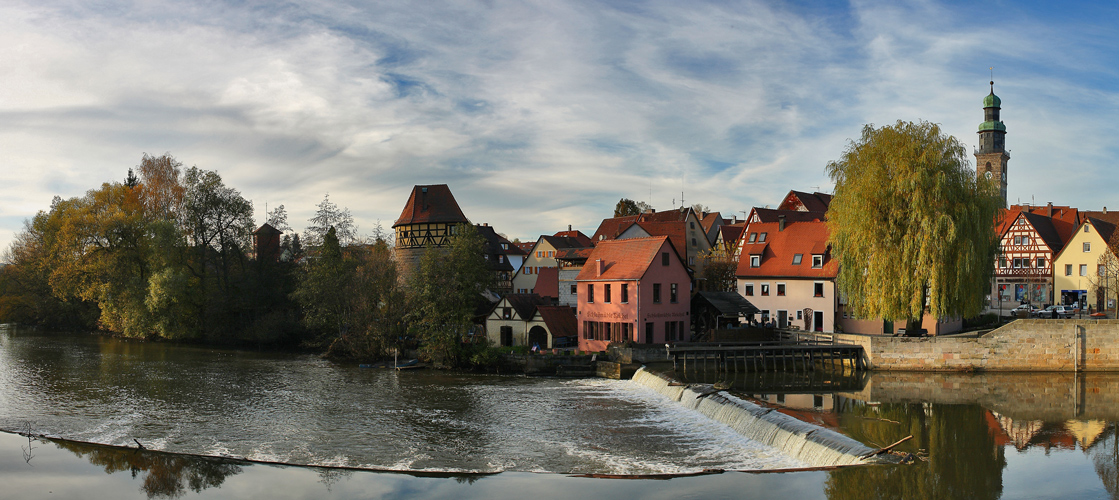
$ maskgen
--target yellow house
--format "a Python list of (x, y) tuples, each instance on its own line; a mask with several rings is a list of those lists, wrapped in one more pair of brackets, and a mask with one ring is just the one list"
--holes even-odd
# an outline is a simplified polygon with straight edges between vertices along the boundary
[[(1068, 242), (1054, 260), (1054, 298), (1058, 303), (1067, 305), (1074, 304), (1081, 298), (1085, 307), (1090, 305), (1097, 309), (1115, 306), (1104, 304), (1104, 289), (1118, 287), (1114, 256), (1107, 244), (1116, 228), (1114, 224), (1089, 216), (1077, 229)], [(1105, 255), (1111, 255), (1113, 263), (1109, 266), (1105, 265)]]

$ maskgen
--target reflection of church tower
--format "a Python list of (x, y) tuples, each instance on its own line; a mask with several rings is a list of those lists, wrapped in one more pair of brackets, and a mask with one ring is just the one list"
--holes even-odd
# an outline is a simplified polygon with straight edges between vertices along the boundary
[(1005, 139), (1006, 129), (1004, 124), (1000, 119), (1001, 99), (994, 94), (992, 81), (990, 94), (984, 98), (984, 122), (980, 124), (978, 132), (979, 136), (979, 149), (975, 152), (977, 175), (995, 181), (999, 187), (1002, 200), (1005, 207), (1007, 196), (1007, 163), (1010, 157), (1005, 148)]

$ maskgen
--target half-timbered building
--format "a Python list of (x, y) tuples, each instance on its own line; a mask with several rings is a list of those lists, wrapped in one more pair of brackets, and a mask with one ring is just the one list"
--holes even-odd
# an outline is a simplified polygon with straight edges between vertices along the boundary
[(470, 223), (459, 207), (448, 186), (444, 184), (436, 185), (419, 185), (415, 186), (400, 216), (392, 226), (395, 232), (395, 257), (402, 276), (406, 276), (419, 265), (420, 258), (428, 248), (445, 248), (461, 226)]

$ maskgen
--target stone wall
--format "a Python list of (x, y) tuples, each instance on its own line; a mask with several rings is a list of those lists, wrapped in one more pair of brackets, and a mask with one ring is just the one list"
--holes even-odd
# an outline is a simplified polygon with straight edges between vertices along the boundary
[(876, 370), (924, 371), (1119, 371), (1119, 320), (1079, 320), (1021, 319), (978, 337), (946, 336), (914, 338), (845, 334), (834, 334), (836, 342), (863, 345), (868, 366)]

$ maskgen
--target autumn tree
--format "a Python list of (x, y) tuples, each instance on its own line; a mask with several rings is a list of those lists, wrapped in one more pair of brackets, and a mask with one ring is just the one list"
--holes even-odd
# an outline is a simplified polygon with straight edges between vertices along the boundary
[(828, 215), (831, 251), (839, 266), (837, 283), (851, 310), (858, 316), (907, 321), (908, 328), (917, 328), (926, 310), (935, 317), (976, 316), (981, 312), (992, 274), (998, 243), (994, 222), (1001, 200), (988, 181), (979, 181), (969, 165), (964, 145), (953, 137), (944, 135), (935, 123), (898, 121), (895, 125), (875, 129), (871, 124), (864, 127), (859, 141), (852, 141), (839, 159), (828, 163), (827, 170), (836, 187)]

